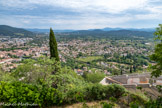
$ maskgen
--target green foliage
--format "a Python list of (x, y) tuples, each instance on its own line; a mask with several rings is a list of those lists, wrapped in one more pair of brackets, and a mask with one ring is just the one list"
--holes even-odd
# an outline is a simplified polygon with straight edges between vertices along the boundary
[[(43, 82), (50, 86), (51, 86), (53, 81), (52, 80), (54, 76), (52, 73), (58, 74), (60, 72), (61, 68), (59, 62), (57, 62), (53, 59), (50, 59), (46, 57), (41, 57), (37, 59), (34, 59), (36, 60), (30, 59), (24, 60), (22, 64), (17, 67), (16, 70), (14, 70), (12, 74), (13, 74), (13, 75), (16, 79), (21, 81), (22, 82), (30, 84), (34, 84), (38, 85), (43, 83)], [(57, 69), (57, 71), (53, 71), (55, 70)]]
[(162, 43), (160, 43), (155, 46), (155, 50), (154, 54), (153, 54), (150, 56), (151, 60), (155, 61), (156, 63), (156, 64), (152, 66), (153, 72), (152, 71), (152, 76), (159, 77), (161, 74), (162, 76)]
[[(78, 76), (77, 75), (75, 72), (71, 71), (70, 70), (68, 75), (68, 73), (64, 73), (58, 74), (53, 77), (53, 83), (57, 88), (57, 89), (61, 91), (65, 94), (69, 91), (69, 89), (75, 88), (77, 85), (77, 87), (82, 86), (84, 86), (85, 82), (86, 83), (83, 79), (82, 77)], [(68, 72), (66, 71), (61, 71), (64, 72)]]
[(94, 83), (99, 83), (105, 76), (105, 74), (100, 72), (94, 72), (92, 73), (88, 73), (84, 75), (86, 76), (84, 76), (86, 81)]
[(159, 26), (154, 34), (155, 36), (155, 40), (159, 40), (161, 42), (159, 43), (155, 46), (155, 50), (153, 54), (150, 56), (151, 60), (155, 61), (156, 63), (156, 64), (152, 66), (153, 72), (152, 71), (152, 76), (159, 77), (161, 74), (162, 76), (162, 24), (159, 24)]
[(120, 74), (120, 70), (116, 69), (112, 69), (112, 74), (115, 75), (119, 75)]
[(86, 98), (85, 96), (86, 100), (99, 100), (106, 99), (107, 98), (108, 99), (107, 95), (106, 90), (107, 89), (106, 86), (103, 86), (99, 84), (94, 84), (90, 85), (84, 88), (86, 92), (85, 91), (86, 95), (85, 94)]
[(139, 104), (134, 102), (131, 102), (130, 104), (130, 108), (139, 108)]
[(158, 97), (158, 98), (154, 100), (150, 99), (149, 101), (145, 101), (147, 102), (140, 100), (142, 99), (137, 96), (133, 95), (130, 96), (134, 96), (132, 98), (134, 99), (130, 101), (132, 102), (128, 105), (130, 105), (130, 108), (142, 108), (140, 107), (144, 108), (142, 107), (147, 108), (161, 108), (162, 106), (162, 97)]
[(111, 85), (106, 86), (106, 91), (105, 92), (107, 96), (107, 97), (111, 97), (118, 98), (122, 96), (125, 92), (125, 88), (119, 85), (115, 84), (111, 84)]
[(132, 66), (130, 66), (130, 73), (132, 73)]
[[(37, 59), (34, 59), (36, 60), (30, 59), (24, 60), (22, 65), (18, 66), (17, 68), (12, 74), (16, 79), (24, 83), (31, 84), (39, 85), (46, 84), (46, 86), (51, 87), (51, 86), (58, 89), (59, 90), (66, 93), (65, 91), (69, 91), (67, 90), (76, 86), (79, 86), (84, 85), (85, 82), (81, 76), (79, 76), (73, 71), (68, 67), (62, 67), (61, 69), (59, 62), (57, 62), (53, 59), (50, 59), (46, 57), (41, 57)], [(56, 69), (57, 67), (57, 71), (55, 71)], [(54, 73), (56, 74), (53, 74)]]
[(116, 98), (112, 97), (111, 97), (108, 99), (112, 102), (116, 102), (118, 100)]
[(161, 108), (162, 106), (162, 97), (159, 97), (155, 100), (149, 99), (151, 100), (146, 103), (145, 104), (145, 108)]
[(136, 108), (135, 106), (140, 105), (144, 105), (144, 103), (145, 103), (149, 100), (147, 100), (140, 95), (142, 94), (132, 94), (134, 93), (130, 94), (129, 93), (130, 99), (131, 104), (129, 105), (133, 104), (131, 105), (134, 106)]
[(26, 84), (19, 82), (5, 83), (7, 82), (0, 82), (0, 102), (11, 103), (13, 104), (14, 103), (16, 104), (21, 103), (36, 104), (42, 107), (43, 106), (58, 105), (62, 102), (61, 97), (62, 97), (60, 93), (55, 89), (53, 88), (49, 88), (45, 86), (38, 86), (27, 84)]
[(161, 94), (162, 92), (162, 85), (157, 85), (156, 87)]
[(17, 80), (10, 74), (12, 73), (3, 71), (2, 67), (0, 65), (0, 81), (6, 81), (11, 82)]
[(135, 87), (140, 90), (142, 90), (142, 87), (140, 86)]
[(85, 95), (85, 93), (84, 89), (80, 87), (81, 88), (72, 88), (67, 92), (65, 97), (64, 98), (64, 102), (67, 103), (71, 103), (69, 104), (77, 102), (82, 102), (86, 99), (84, 99)]
[[(46, 57), (41, 57), (37, 59), (28, 59), (23, 61), (22, 64), (17, 67), (12, 73), (13, 74), (7, 74), (13, 76), (18, 81), (11, 81), (5, 80), (8, 82), (0, 82), (0, 102), (13, 103), (17, 103), (19, 102), (33, 104), (31, 103), (37, 104), (41, 107), (63, 104), (88, 101), (99, 100), (110, 99), (111, 101), (115, 101), (115, 98), (119, 98), (120, 97), (125, 93), (125, 89), (119, 85), (114, 84), (106, 86), (96, 83), (98, 80), (95, 81), (91, 79), (90, 82), (95, 82), (93, 83), (88, 83), (82, 78), (84, 77), (79, 76), (73, 71), (68, 67), (62, 67), (61, 69), (59, 62), (57, 62), (53, 59), (50, 59)], [(98, 78), (99, 75), (95, 73), (92, 73), (96, 75), (90, 77), (92, 78)], [(4, 75), (3, 73), (2, 75), (0, 71), (1, 76), (0, 77), (1, 79)], [(57, 68), (57, 71), (54, 70)]]
[(18, 38), (19, 37), (32, 37), (36, 35), (32, 32), (25, 30), (26, 29), (17, 28), (5, 25), (0, 25), (0, 34), (4, 36), (10, 36)]
[(162, 40), (162, 24), (159, 24), (159, 27), (156, 28), (156, 32), (154, 33), (155, 39), (156, 40)]
[(53, 31), (51, 27), (50, 30), (50, 35), (49, 40), (50, 52), (50, 56), (51, 58), (55, 58), (57, 62), (58, 60), (59, 62), (59, 56), (58, 52), (56, 39)]
[(119, 98), (120, 97), (125, 93), (125, 89), (122, 87), (118, 85), (113, 84), (113, 85), (104, 86), (99, 84), (86, 84), (83, 86), (77, 86), (73, 88), (69, 89), (69, 91), (68, 91), (66, 96), (64, 98), (64, 102), (67, 103), (81, 102), (85, 101), (89, 101), (100, 100), (109, 99), (111, 97)]
[(101, 102), (102, 108), (113, 108), (114, 104), (105, 102)]

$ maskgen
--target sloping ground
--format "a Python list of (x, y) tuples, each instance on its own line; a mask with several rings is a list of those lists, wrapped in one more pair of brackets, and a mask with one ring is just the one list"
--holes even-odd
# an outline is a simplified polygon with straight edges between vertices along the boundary
[[(153, 98), (151, 99), (155, 99), (159, 96), (162, 96), (162, 94), (158, 92), (158, 90), (156, 88), (152, 87), (146, 88), (142, 88), (141, 90), (134, 88), (130, 88), (130, 87), (126, 89), (130, 92), (128, 93), (127, 93), (120, 98), (116, 101), (113, 102), (115, 106), (112, 107), (115, 108), (130, 108), (130, 104), (133, 102), (136, 102), (137, 101), (141, 103), (139, 104), (143, 106), (144, 102), (150, 101), (149, 100), (150, 95)], [(101, 103), (104, 102), (108, 103), (112, 103), (111, 100), (103, 100), (101, 101), (96, 101), (88, 102), (76, 103), (69, 105), (57, 106), (49, 107), (52, 108), (101, 108), (103, 107)], [(134, 101), (134, 96), (137, 99), (135, 100)], [(130, 95), (135, 94), (132, 96)]]
[(14, 36), (27, 37), (31, 37), (36, 35), (34, 33), (21, 28), (17, 28), (5, 25), (0, 25), (0, 35), (5, 36)]
[[(102, 101), (97, 101), (82, 103), (77, 103), (75, 104), (62, 106), (58, 107), (59, 106), (55, 107), (49, 107), (52, 108), (102, 108), (102, 104), (100, 103), (105, 102), (109, 103), (109, 101), (105, 100)], [(116, 104), (115, 105), (113, 108), (121, 108), (120, 105)]]
[[(131, 97), (127, 95), (128, 96), (124, 96), (120, 98), (115, 102), (111, 102), (107, 100), (96, 101), (88, 102), (82, 103), (84, 102), (80, 103), (76, 103), (69, 105), (57, 106), (49, 107), (52, 108), (103, 108), (103, 105), (100, 103), (104, 102), (109, 103), (107, 104), (112, 103), (114, 104), (113, 108), (130, 108), (129, 104), (131, 103), (132, 98)], [(109, 107), (104, 107), (107, 108), (111, 108)]]
[(162, 96), (162, 94), (158, 92), (158, 90), (154, 88), (150, 87), (152, 88), (142, 88), (142, 90), (141, 90), (134, 88), (127, 88), (127, 90), (128, 90), (135, 93), (142, 93), (149, 97), (151, 96), (154, 100), (155, 99), (159, 96)]

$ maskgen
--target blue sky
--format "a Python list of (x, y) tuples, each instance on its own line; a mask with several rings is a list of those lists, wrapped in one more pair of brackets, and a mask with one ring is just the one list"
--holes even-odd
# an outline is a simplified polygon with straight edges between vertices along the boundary
[(109, 27), (116, 28), (114, 27), (129, 28), (150, 28), (157, 27), (159, 23), (162, 23), (162, 0), (0, 0), (0, 25), (8, 25), (16, 27), (29, 28), (47, 28), (51, 27), (55, 29), (89, 29)]

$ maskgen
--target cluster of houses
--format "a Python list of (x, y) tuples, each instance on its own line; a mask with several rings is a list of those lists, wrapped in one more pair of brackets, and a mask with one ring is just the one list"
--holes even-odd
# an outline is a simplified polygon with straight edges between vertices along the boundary
[[(58, 48), (60, 52), (60, 57), (61, 61), (66, 62), (66, 60), (64, 56), (61, 54), (65, 54), (66, 56), (74, 58), (74, 59), (77, 58), (80, 52), (83, 54), (91, 56), (94, 55), (100, 55), (109, 54), (113, 55), (113, 53), (118, 52), (119, 52), (125, 56), (128, 54), (125, 52), (134, 53), (143, 53), (148, 52), (147, 49), (141, 48), (140, 49), (135, 47), (125, 45), (125, 42), (123, 42), (122, 46), (117, 47), (116, 45), (111, 45), (111, 43), (110, 41), (104, 42), (104, 43), (98, 40), (92, 41), (85, 41), (77, 39), (78, 40), (75, 39), (68, 41), (63, 41), (58, 43)], [(15, 61), (12, 59), (20, 59), (24, 57), (25, 56), (31, 56), (34, 58), (36, 58), (42, 55), (43, 54), (49, 55), (49, 49), (48, 44), (44, 44), (40, 47), (27, 45), (27, 43), (34, 39), (31, 38), (0, 38), (0, 49), (6, 48), (10, 48), (13, 46), (18, 49), (7, 51), (0, 51), (0, 64), (11, 64)], [(98, 64), (105, 67), (109, 67), (113, 69), (118, 69), (118, 67), (114, 64), (110, 65), (104, 62), (102, 62)], [(86, 70), (84, 69), (77, 69), (76, 72), (81, 75)], [(109, 72), (104, 71), (105, 73), (105, 74), (109, 75), (111, 73)], [(16, 66), (15, 64), (14, 67)], [(47, 41), (46, 43), (48, 43)]]

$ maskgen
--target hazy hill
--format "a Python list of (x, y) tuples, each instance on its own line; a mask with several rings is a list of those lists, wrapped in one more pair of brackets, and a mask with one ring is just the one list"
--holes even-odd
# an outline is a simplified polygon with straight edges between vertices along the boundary
[(131, 36), (146, 37), (152, 37), (153, 36), (153, 32), (151, 31), (152, 32), (140, 31), (126, 30), (121, 30), (107, 31), (103, 31), (99, 29), (97, 29), (92, 31), (86, 30), (82, 30), (73, 32), (73, 34), (84, 35), (88, 35), (99, 36), (97, 35), (102, 36)]
[(0, 35), (3, 36), (12, 36), (25, 37), (31, 37), (35, 35), (34, 33), (21, 28), (18, 28), (5, 25), (0, 25)]
[[(155, 31), (155, 28), (139, 28), (141, 29), (135, 28), (124, 28), (125, 30), (136, 31), (144, 31), (151, 32)], [(123, 30), (123, 28), (111, 28), (107, 27), (100, 30), (107, 31), (114, 31)]]
[[(105, 37), (127, 37), (131, 38), (132, 36), (141, 37), (153, 37), (153, 29), (133, 29), (127, 30), (129, 29), (112, 28), (106, 28), (102, 29), (97, 29), (81, 30), (77, 30), (79, 31), (73, 30), (54, 30), (54, 32), (68, 32), (71, 36), (72, 34), (72, 38), (75, 34), (75, 37), (81, 36), (84, 37), (89, 36), (102, 37), (100, 36)], [(48, 33), (49, 31), (49, 29), (27, 29), (17, 28), (5, 25), (0, 25), (0, 35), (3, 36), (8, 36), (25, 37), (31, 37), (35, 35), (35, 33)]]
[[(70, 30), (66, 29), (68, 30), (64, 29), (66, 30), (54, 30), (54, 32), (60, 33), (63, 32), (61, 33), (65, 32), (69, 32), (82, 31), (94, 31), (98, 30), (99, 32), (99, 30), (104, 31), (114, 31), (123, 30), (123, 28), (113, 28), (105, 27), (107, 28), (99, 29), (95, 29), (81, 30), (74, 30), (68, 29)], [(35, 28), (31, 29), (33, 28), (29, 29), (31, 28), (26, 28), (26, 30), (37, 33), (49, 33), (49, 29), (43, 29)], [(131, 28), (125, 28), (125, 30), (136, 31), (141, 31), (152, 32), (156, 30), (153, 28), (143, 28), (139, 29)]]
[(154, 34), (153, 30), (152, 32), (141, 31), (125, 30), (120, 30), (108, 31), (104, 31), (100, 29), (96, 29), (92, 30), (82, 30), (71, 32), (65, 34), (67, 35), (64, 35), (65, 33), (58, 35), (61, 37), (65, 39), (65, 38), (74, 39), (74, 38), (77, 39), (81, 38), (85, 39), (90, 38), (99, 38), (97, 39), (106, 38), (117, 39), (130, 39), (128, 40), (137, 39), (144, 39), (153, 38), (153, 32)]
[[(40, 29), (34, 28), (36, 29), (26, 29), (26, 30), (37, 33), (49, 33), (50, 29)], [(54, 32), (59, 32), (57, 33), (64, 32), (72, 32), (76, 30), (54, 30)]]

